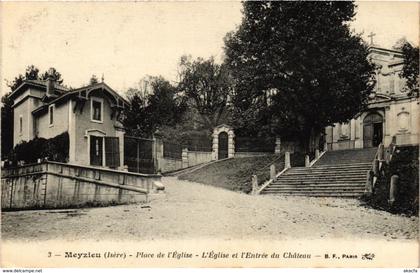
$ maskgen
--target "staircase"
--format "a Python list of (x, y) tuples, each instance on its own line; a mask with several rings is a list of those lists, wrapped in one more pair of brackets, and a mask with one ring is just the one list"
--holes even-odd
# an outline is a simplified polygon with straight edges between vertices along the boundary
[(327, 152), (311, 168), (301, 167), (293, 167), (280, 176), (268, 186), (262, 190), (261, 194), (272, 194), (302, 196), (325, 197), (359, 197), (364, 193), (367, 172), (371, 167), (377, 148), (345, 150)]

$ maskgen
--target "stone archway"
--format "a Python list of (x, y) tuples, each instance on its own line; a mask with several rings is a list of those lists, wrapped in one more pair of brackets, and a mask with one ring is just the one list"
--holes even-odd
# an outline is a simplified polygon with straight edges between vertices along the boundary
[[(212, 157), (213, 160), (218, 160), (224, 158), (233, 158), (235, 153), (234, 136), (233, 128), (232, 127), (225, 124), (222, 124), (214, 128), (213, 134)], [(227, 134), (227, 146), (226, 143), (221, 143), (218, 141), (220, 141), (224, 142), (226, 137)], [(227, 148), (227, 151), (224, 150)], [(222, 150), (218, 149), (221, 148)]]

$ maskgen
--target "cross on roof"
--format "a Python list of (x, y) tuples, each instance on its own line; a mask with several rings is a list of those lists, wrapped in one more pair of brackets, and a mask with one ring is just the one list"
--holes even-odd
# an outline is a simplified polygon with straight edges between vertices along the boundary
[(376, 34), (372, 32), (367, 36), (370, 38), (370, 45), (374, 45), (373, 38), (375, 35), (376, 37)]

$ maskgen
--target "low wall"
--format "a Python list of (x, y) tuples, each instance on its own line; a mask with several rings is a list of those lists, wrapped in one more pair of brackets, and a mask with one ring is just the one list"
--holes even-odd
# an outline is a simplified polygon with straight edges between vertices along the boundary
[(65, 208), (83, 206), (88, 206), (122, 204), (135, 202), (148, 201), (148, 194), (156, 190), (155, 182), (160, 181), (160, 175), (148, 175), (112, 170), (61, 163), (53, 162), (44, 162), (10, 169), (2, 169), (1, 186), (2, 193), (1, 206), (3, 210), (18, 209), (45, 208)]
[(165, 173), (174, 171), (204, 163), (210, 162), (212, 159), (212, 153), (210, 152), (192, 151), (188, 151), (183, 153), (183, 159), (178, 159), (162, 157), (159, 163), (159, 167), (162, 173)]
[(274, 152), (270, 153), (258, 152), (235, 152), (235, 153), (234, 157), (239, 158), (248, 157), (265, 156), (274, 155)]
[(212, 161), (212, 152), (191, 151), (188, 151), (188, 166), (194, 166), (199, 164), (206, 163)]
[(163, 173), (181, 169), (183, 168), (182, 161), (182, 159), (164, 158), (163, 157), (160, 164), (159, 164), (161, 172)]

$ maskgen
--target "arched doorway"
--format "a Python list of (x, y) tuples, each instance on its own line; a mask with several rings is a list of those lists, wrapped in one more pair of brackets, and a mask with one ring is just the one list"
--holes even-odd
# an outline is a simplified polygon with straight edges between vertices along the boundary
[(225, 124), (221, 124), (214, 128), (212, 136), (213, 137), (212, 154), (212, 160), (218, 160), (226, 158), (233, 158), (235, 153), (235, 143), (234, 139), (235, 135), (233, 131), (233, 128)]
[(221, 159), (228, 158), (228, 134), (225, 132), (221, 132), (218, 136), (218, 159)]
[(367, 148), (368, 147), (375, 147), (379, 146), (380, 143), (382, 143), (383, 137), (383, 119), (381, 115), (377, 113), (372, 113), (367, 115), (363, 121), (363, 147)]

